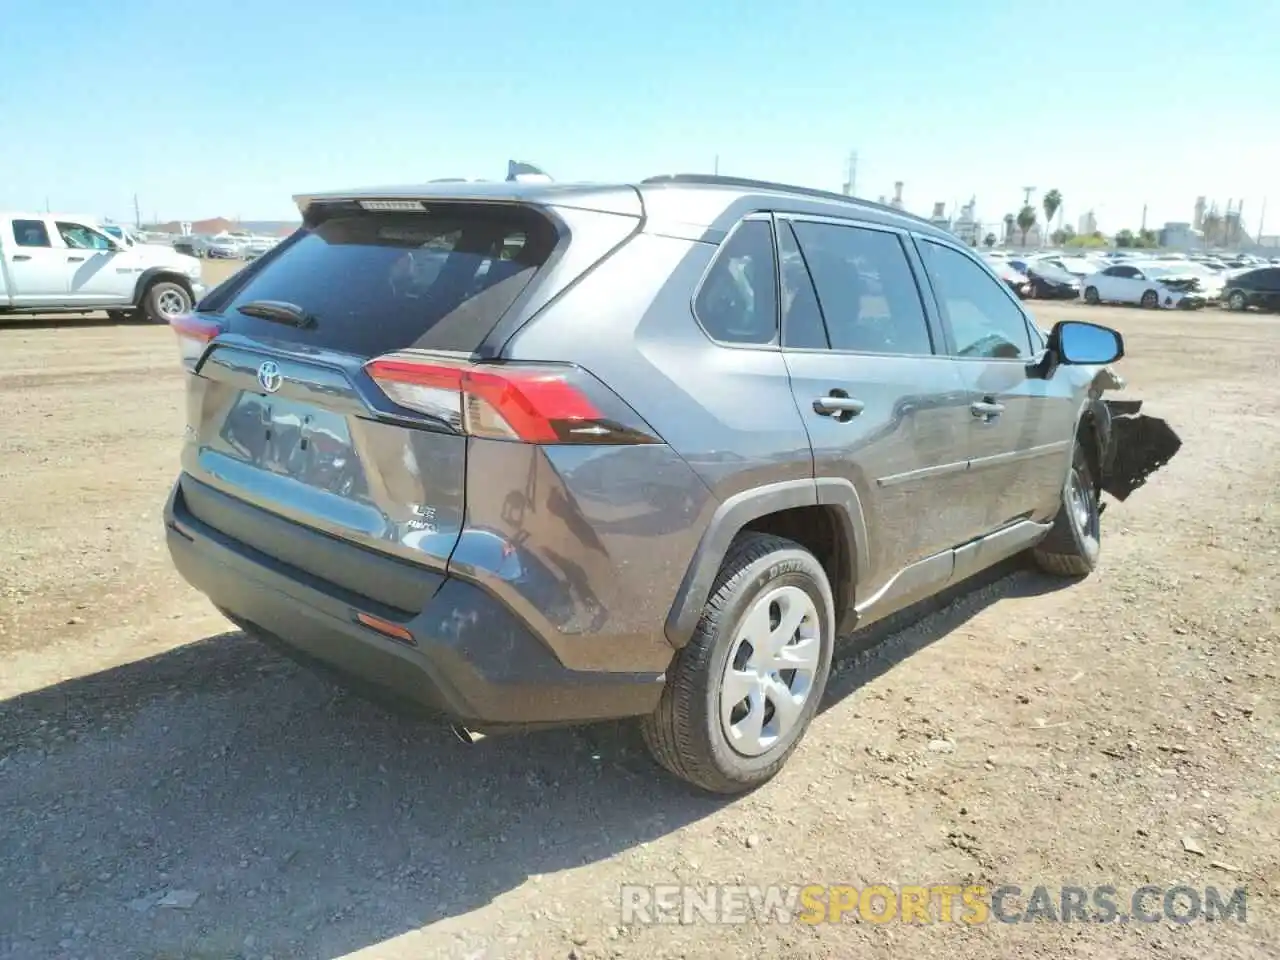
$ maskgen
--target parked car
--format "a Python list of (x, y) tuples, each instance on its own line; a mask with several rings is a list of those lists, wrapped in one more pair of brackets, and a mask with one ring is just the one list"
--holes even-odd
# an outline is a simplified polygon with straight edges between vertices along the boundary
[(1227, 277), (1221, 296), (1222, 300), (1230, 310), (1242, 310), (1254, 307), (1271, 311), (1280, 311), (1280, 266), (1265, 266), (1236, 272)]
[(243, 244), (242, 255), (246, 260), (256, 259), (273, 249), (278, 243), (280, 239), (273, 237), (252, 236)]
[(1080, 294), (1080, 282), (1076, 277), (1057, 266), (1052, 261), (1034, 259), (1023, 261), (1011, 261), (1011, 265), (1027, 274), (1027, 297), (1038, 299), (1070, 300), (1078, 298)]
[(98, 228), (102, 231), (125, 247), (130, 247), (135, 245), (141, 241), (135, 236), (133, 231), (123, 225), (117, 224), (97, 224)]
[(753, 788), (779, 771), (818, 711), (838, 634), (875, 621), (1024, 549), (1054, 575), (1087, 575), (1099, 560), (1101, 491), (1123, 498), (1178, 442), (1145, 443), (1098, 394), (1119, 382), (1106, 366), (1125, 352), (1119, 333), (1086, 322), (1060, 322), (1044, 338), (1018, 300), (974, 252), (924, 220), (842, 195), (732, 178), (677, 175), (623, 185), (455, 183), (298, 196), (305, 225), (289, 240), (213, 291), (196, 314), (174, 321), (191, 413), (179, 475), (164, 512), (168, 547), (179, 573), (248, 633), (403, 703), (451, 716), (460, 734), (635, 716), (657, 761), (699, 787), (727, 794)]
[(1096, 273), (1100, 268), (1101, 264), (1082, 257), (1050, 256), (1041, 259), (1053, 266), (1081, 280)]
[(1021, 299), (1029, 296), (1031, 288), (1030, 278), (1011, 260), (988, 259), (988, 265), (1005, 284)]
[(204, 292), (199, 261), (164, 246), (140, 244), (126, 245), (106, 233), (91, 219), (68, 214), (0, 212), (0, 313), (85, 313), (105, 310), (118, 320), (139, 312), (154, 322), (166, 322), (189, 310)]
[(1149, 309), (1166, 308), (1195, 308), (1205, 306), (1206, 300), (1198, 279), (1178, 272), (1173, 268), (1152, 262), (1137, 263), (1117, 263), (1090, 276), (1083, 281), (1084, 300), (1089, 304), (1110, 303), (1137, 304)]
[(205, 256), (214, 259), (241, 259), (244, 252), (244, 244), (242, 239), (226, 234), (219, 234), (208, 239), (205, 248)]

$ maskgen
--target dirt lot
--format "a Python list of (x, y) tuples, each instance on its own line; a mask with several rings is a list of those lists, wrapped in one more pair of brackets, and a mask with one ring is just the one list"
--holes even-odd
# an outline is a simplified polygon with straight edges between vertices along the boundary
[[(387, 716), (247, 642), (171, 572), (158, 519), (182, 435), (181, 380), (167, 329), (61, 322), (0, 327), (0, 508), (0, 956), (20, 958), (604, 957), (1212, 957), (1277, 956), (1280, 902), (1279, 594), (1280, 320), (1220, 313), (1168, 314), (1042, 306), (1043, 321), (1083, 315), (1117, 325), (1128, 337), (1130, 392), (1174, 423), (1186, 444), (1171, 466), (1104, 517), (1104, 566), (1092, 579), (1065, 587), (1014, 565), (909, 617), (875, 649), (843, 658), (825, 710), (783, 775), (750, 797), (729, 802), (694, 795), (657, 772), (626, 725), (459, 744), (444, 730)], [(1114, 885), (1122, 898), (1141, 884), (1248, 887), (1247, 922), (1109, 923), (623, 925), (620, 884), (923, 884)]]

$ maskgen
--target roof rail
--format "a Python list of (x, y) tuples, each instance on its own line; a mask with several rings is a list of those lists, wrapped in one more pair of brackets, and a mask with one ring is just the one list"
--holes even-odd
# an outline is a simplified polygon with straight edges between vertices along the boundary
[(769, 181), (719, 175), (683, 173), (649, 177), (640, 182), (646, 185), (681, 184), (736, 187), (744, 189), (767, 190), (799, 194), (805, 196), (868, 207), (898, 215), (933, 226), (926, 218), (889, 205), (830, 191)]

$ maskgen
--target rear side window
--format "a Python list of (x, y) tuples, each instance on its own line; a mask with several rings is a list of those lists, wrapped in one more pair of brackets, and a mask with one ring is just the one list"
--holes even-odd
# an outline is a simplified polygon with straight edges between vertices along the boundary
[(693, 310), (706, 332), (715, 340), (728, 343), (767, 344), (777, 342), (778, 296), (774, 244), (771, 226), (766, 220), (743, 221), (721, 245), (695, 299)]
[(39, 220), (12, 220), (12, 226), (16, 245), (24, 247), (50, 247), (51, 245), (47, 228), (44, 222)]
[[(473, 352), (481, 343), (547, 260), (559, 239), (553, 224), (528, 208), (459, 206), (423, 214), (341, 212), (310, 227), (274, 255), (227, 302), (212, 305), (228, 316), (231, 331), (255, 337), (306, 343), (363, 356), (374, 356), (407, 348)], [(240, 314), (237, 308), (262, 299), (294, 304), (315, 320), (311, 326), (301, 328)]]
[(793, 226), (813, 280), (832, 350), (864, 353), (906, 355), (931, 355), (934, 351), (917, 283), (898, 234), (838, 224), (798, 221)]

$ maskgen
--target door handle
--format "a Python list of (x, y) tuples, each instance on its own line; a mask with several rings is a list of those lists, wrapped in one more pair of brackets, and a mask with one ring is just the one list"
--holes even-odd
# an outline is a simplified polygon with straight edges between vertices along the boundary
[(15, 255), (11, 258), (13, 262), (21, 262), (30, 261), (32, 258), (28, 255)]
[(1003, 404), (997, 403), (989, 399), (975, 402), (970, 405), (971, 412), (974, 417), (984, 422), (990, 422), (997, 418), (1004, 412), (1005, 408)]
[(862, 412), (865, 407), (865, 403), (857, 399), (850, 397), (842, 390), (834, 390), (826, 396), (815, 398), (812, 405), (815, 412), (822, 416), (833, 416), (840, 422), (847, 422)]
[(82, 256), (67, 256), (67, 262), (83, 262), (86, 258)]

